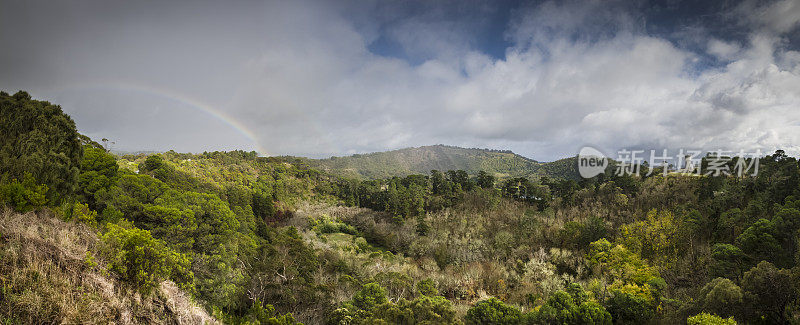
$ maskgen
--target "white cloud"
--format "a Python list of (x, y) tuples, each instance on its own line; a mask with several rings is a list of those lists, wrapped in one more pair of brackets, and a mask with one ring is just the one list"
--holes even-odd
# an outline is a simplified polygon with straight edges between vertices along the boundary
[[(417, 15), (390, 16), (378, 3), (271, 2), (251, 10), (220, 6), (209, 17), (165, 9), (161, 15), (145, 22), (130, 18), (90, 39), (59, 46), (38, 68), (63, 61), (68, 63), (57, 76), (59, 84), (111, 75), (141, 80), (155, 87), (170, 87), (217, 104), (251, 130), (268, 153), (325, 156), (439, 143), (511, 149), (539, 160), (551, 160), (574, 154), (583, 144), (593, 144), (610, 151), (623, 147), (716, 148), (773, 150), (779, 147), (800, 154), (800, 68), (800, 53), (784, 49), (785, 36), (798, 28), (797, 1), (782, 1), (766, 7), (747, 2), (732, 13), (750, 26), (746, 41), (712, 39), (703, 43), (703, 50), (688, 50), (670, 41), (642, 32), (643, 18), (623, 2), (549, 2), (515, 11), (505, 35), (511, 43), (504, 59), (495, 59), (474, 48), (475, 27), (464, 20), (439, 20), (444, 13), (433, 11)], [(402, 46), (406, 54), (425, 60), (419, 63), (372, 53), (369, 46), (382, 35)], [(698, 56), (713, 56), (725, 65), (697, 71)], [(174, 15), (191, 15), (178, 29), (167, 28)], [(93, 26), (78, 30), (81, 36), (97, 29)], [(85, 52), (100, 44), (107, 52)], [(113, 105), (89, 104), (97, 106), (96, 111)]]
[[(304, 37), (290, 37), (298, 42), (319, 42), (317, 50), (280, 57), (265, 55), (263, 69), (272, 65), (286, 68), (275, 74), (262, 74), (248, 103), (257, 112), (301, 114), (296, 120), (282, 116), (276, 128), (263, 131), (264, 146), (284, 152), (323, 155), (380, 150), (435, 143), (466, 144), (470, 146), (506, 146), (539, 159), (553, 159), (574, 153), (584, 143), (593, 143), (609, 150), (630, 146), (657, 146), (714, 149), (720, 148), (772, 150), (779, 147), (800, 153), (792, 144), (799, 143), (797, 133), (800, 80), (798, 55), (781, 50), (775, 29), (754, 29), (748, 45), (711, 40), (707, 53), (732, 61), (726, 66), (697, 74), (690, 71), (696, 55), (665, 40), (636, 33), (634, 18), (594, 6), (545, 4), (520, 15), (509, 34), (516, 42), (502, 61), (466, 50), (416, 66), (371, 54), (366, 49), (367, 41), (350, 41), (344, 50), (336, 39), (358, 39), (357, 33), (334, 15), (321, 20), (339, 28), (319, 27), (344, 34), (318, 39), (313, 33)], [(577, 40), (571, 36), (599, 18), (616, 32)], [(410, 40), (417, 48), (436, 47), (439, 40), (428, 34)], [(322, 137), (327, 141), (306, 142), (306, 135)], [(773, 7), (760, 9), (770, 16)], [(443, 35), (447, 44), (451, 30)], [(307, 131), (298, 134), (291, 129)]]

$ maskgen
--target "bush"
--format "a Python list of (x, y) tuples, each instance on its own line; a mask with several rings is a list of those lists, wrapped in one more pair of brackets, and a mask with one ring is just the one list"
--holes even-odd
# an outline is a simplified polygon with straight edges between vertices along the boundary
[(640, 324), (647, 323), (654, 315), (654, 311), (652, 305), (642, 296), (631, 293), (619, 291), (615, 291), (607, 303), (607, 308), (615, 323), (630, 324)]
[(0, 129), (2, 133), (0, 140), (0, 175), (6, 175), (10, 178), (22, 179), (24, 175), (29, 174), (35, 178), (37, 184), (44, 184), (51, 192), (43, 191), (51, 203), (60, 204), (62, 199), (72, 194), (76, 187), (80, 161), (83, 153), (74, 121), (57, 106), (45, 101), (32, 100), (28, 93), (21, 91), (13, 95), (0, 92)]
[(500, 300), (495, 298), (491, 298), (479, 302), (467, 311), (465, 318), (467, 324), (501, 324), (505, 325), (510, 324), (519, 324), (521, 315), (520, 311), (515, 307), (507, 305)]
[(740, 309), (743, 301), (743, 293), (739, 286), (738, 286), (730, 280), (725, 278), (716, 278), (704, 286), (701, 290), (698, 302), (704, 311), (724, 316), (731, 316), (734, 311)]
[(583, 290), (581, 286), (573, 283), (568, 286), (564, 291), (559, 291), (550, 296), (546, 304), (542, 306), (538, 310), (525, 315), (524, 319), (524, 323), (531, 324), (611, 324), (612, 318), (609, 312), (601, 305), (592, 299), (587, 292)]
[(166, 246), (163, 241), (153, 238), (149, 231), (136, 228), (127, 228), (114, 224), (107, 224), (108, 230), (102, 237), (104, 252), (109, 261), (108, 267), (123, 279), (131, 284), (144, 294), (148, 293), (163, 280), (170, 278), (181, 284), (184, 289), (192, 290), (194, 278), (193, 274), (189, 269), (191, 262), (187, 256), (173, 251)]
[(428, 278), (417, 283), (416, 288), (420, 295), (427, 296), (436, 296), (438, 295), (438, 291), (432, 279)]
[(73, 207), (68, 216), (68, 220), (74, 220), (80, 222), (85, 223), (91, 226), (96, 226), (97, 222), (96, 221), (97, 216), (97, 212), (89, 209), (88, 205), (79, 203), (74, 203)]
[(381, 304), (385, 303), (387, 301), (386, 294), (386, 290), (377, 283), (369, 283), (364, 285), (360, 291), (355, 294), (352, 300), (354, 306), (364, 310), (370, 310), (374, 307)]
[(26, 212), (44, 206), (47, 202), (46, 196), (48, 191), (48, 185), (37, 184), (30, 173), (26, 173), (21, 184), (16, 178), (9, 182), (0, 184), (0, 201), (9, 205), (16, 211), (21, 212)]
[(687, 325), (736, 325), (737, 323), (732, 317), (724, 319), (716, 315), (705, 313), (700, 313), (700, 314), (687, 318)]

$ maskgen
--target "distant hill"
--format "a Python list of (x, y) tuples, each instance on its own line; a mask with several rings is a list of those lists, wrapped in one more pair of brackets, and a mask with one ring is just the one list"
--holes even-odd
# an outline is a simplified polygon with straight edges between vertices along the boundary
[(499, 178), (518, 177), (526, 177), (535, 179), (545, 175), (552, 178), (572, 178), (577, 176), (574, 157), (548, 163), (544, 163), (519, 155), (507, 150), (498, 150), (469, 148), (441, 145), (432, 145), (365, 154), (360, 154), (344, 157), (335, 157), (324, 159), (308, 159), (308, 164), (317, 169), (323, 170), (344, 176), (362, 179), (375, 179), (414, 174), (428, 174), (434, 169), (442, 171), (462, 169), (473, 175), (482, 170), (493, 174)]

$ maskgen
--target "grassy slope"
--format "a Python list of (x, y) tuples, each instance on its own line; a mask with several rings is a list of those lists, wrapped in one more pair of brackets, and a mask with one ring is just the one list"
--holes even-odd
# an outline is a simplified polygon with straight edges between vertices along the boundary
[(54, 322), (87, 324), (116, 323), (120, 324), (143, 323), (216, 323), (203, 310), (195, 304), (171, 282), (164, 281), (154, 295), (143, 297), (104, 271), (105, 263), (92, 252), (97, 251), (99, 243), (95, 230), (83, 224), (61, 221), (52, 213), (47, 210), (20, 214), (6, 210), (0, 212), (0, 301), (0, 323), (50, 323)]
[(513, 153), (509, 151), (498, 151), (483, 149), (471, 149), (440, 145), (434, 145), (343, 157), (334, 157), (326, 159), (308, 160), (310, 166), (349, 177), (364, 179), (373, 179), (414, 174), (428, 174), (433, 168), (442, 171), (462, 169), (473, 175), (482, 170), (492, 173), (499, 178), (516, 177), (538, 178), (545, 175), (552, 178), (562, 178), (575, 176), (574, 168), (569, 164), (574, 162), (574, 158), (568, 158), (549, 163), (542, 163)]

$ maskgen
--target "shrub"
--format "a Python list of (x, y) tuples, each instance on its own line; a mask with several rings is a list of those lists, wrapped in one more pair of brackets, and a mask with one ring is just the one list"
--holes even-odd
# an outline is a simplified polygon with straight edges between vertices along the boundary
[(377, 283), (369, 283), (364, 285), (360, 291), (355, 294), (352, 300), (354, 306), (364, 310), (369, 310), (376, 306), (384, 303), (387, 301), (386, 294), (386, 290)]
[(716, 278), (707, 284), (701, 289), (698, 301), (703, 309), (705, 311), (724, 316), (732, 316), (732, 312), (739, 309), (743, 300), (743, 293), (739, 286), (738, 286), (730, 280), (725, 278)]
[(416, 288), (420, 295), (427, 296), (434, 296), (438, 295), (438, 292), (432, 279), (428, 278), (417, 283)]
[(710, 314), (704, 312), (694, 316), (687, 318), (687, 325), (736, 325), (737, 323), (732, 317), (724, 319), (716, 315)]
[(59, 106), (45, 101), (33, 100), (28, 93), (21, 91), (13, 95), (0, 92), (0, 129), (2, 133), (0, 140), (0, 175), (6, 175), (10, 178), (22, 179), (27, 173), (34, 176), (37, 184), (43, 184), (52, 191), (46, 192), (47, 200), (60, 205), (62, 199), (72, 194), (76, 186), (80, 163), (83, 152), (74, 122)]
[(97, 212), (89, 209), (88, 205), (79, 203), (75, 203), (71, 211), (68, 219), (88, 224), (89, 225), (94, 226), (97, 224), (96, 220)]
[(467, 311), (465, 318), (467, 324), (501, 324), (505, 325), (510, 324), (519, 324), (521, 315), (520, 311), (515, 307), (507, 305), (500, 300), (495, 298), (491, 298), (479, 302)]
[(48, 185), (37, 184), (30, 173), (25, 173), (22, 183), (15, 179), (10, 182), (5, 182), (0, 184), (0, 201), (10, 205), (15, 211), (22, 212), (26, 212), (45, 205), (47, 202), (46, 196), (48, 191)]
[(525, 315), (524, 322), (528, 324), (611, 324), (612, 318), (609, 312), (601, 305), (592, 299), (586, 291), (584, 291), (580, 285), (573, 283), (568, 286), (564, 291), (559, 291), (550, 296), (546, 304), (542, 306), (538, 310)]
[(127, 228), (114, 224), (108, 224), (108, 230), (102, 237), (104, 251), (109, 261), (108, 267), (122, 278), (144, 293), (148, 293), (164, 279), (171, 278), (182, 285), (185, 289), (192, 289), (194, 278), (193, 274), (189, 269), (191, 262), (187, 256), (173, 251), (166, 246), (163, 241), (153, 238), (149, 231), (136, 228)]
[(652, 306), (645, 298), (640, 295), (621, 291), (615, 291), (612, 296), (607, 302), (607, 308), (615, 323), (629, 324), (640, 324), (647, 323), (654, 315), (654, 311)]

